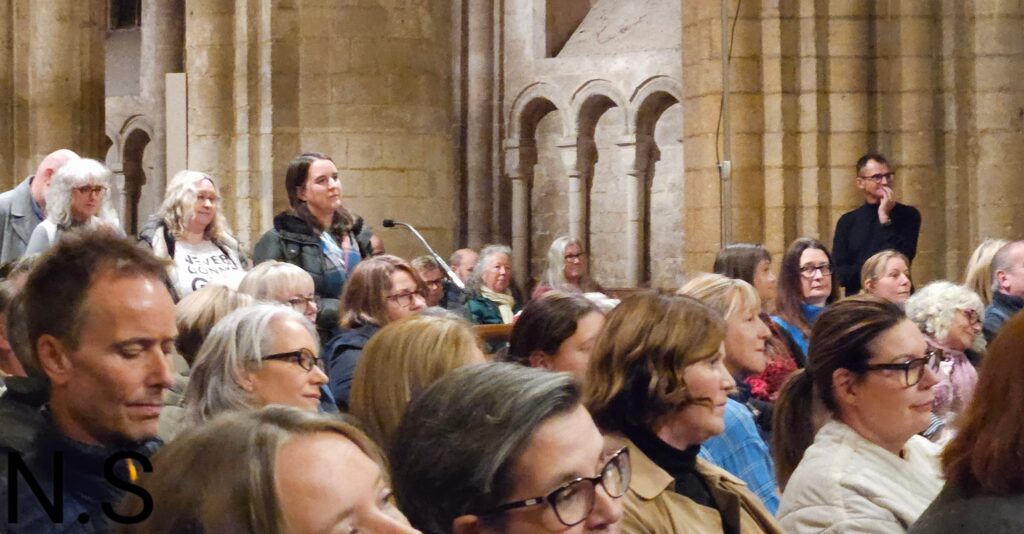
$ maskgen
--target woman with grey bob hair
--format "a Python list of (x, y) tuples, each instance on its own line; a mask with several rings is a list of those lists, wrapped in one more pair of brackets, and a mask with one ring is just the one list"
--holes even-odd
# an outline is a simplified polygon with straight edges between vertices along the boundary
[(185, 394), (185, 415), (183, 427), (190, 427), (207, 421), (221, 412), (252, 409), (271, 404), (289, 405), (314, 412), (318, 411), (321, 396), (320, 387), (328, 381), (319, 356), (319, 343), (315, 327), (298, 312), (285, 306), (266, 303), (238, 309), (225, 316), (211, 330), (199, 350)]
[(46, 194), (47, 218), (39, 224), (31, 235), (24, 255), (43, 253), (56, 243), (64, 232), (82, 228), (93, 229), (107, 227), (119, 235), (123, 235), (118, 218), (110, 203), (112, 173), (105, 165), (93, 159), (81, 158), (67, 163), (54, 174)]
[(480, 251), (478, 261), (466, 286), (466, 312), (469, 320), (475, 324), (510, 324), (515, 314), (521, 310), (522, 302), (513, 283), (513, 274), (511, 262), (511, 249), (505, 245), (490, 244)]
[(925, 435), (937, 441), (943, 441), (948, 435), (942, 430), (970, 403), (976, 386), (978, 374), (971, 360), (978, 361), (987, 346), (982, 331), (982, 315), (984, 307), (980, 297), (968, 287), (945, 281), (938, 281), (927, 285), (910, 297), (906, 303), (906, 313), (924, 335), (929, 346), (941, 350), (944, 357), (940, 369), (940, 381), (934, 388), (933, 423)]
[(410, 404), (393, 438), (390, 456), (395, 496), (414, 527), (435, 534), (458, 532), (563, 532), (576, 525), (572, 532), (611, 531), (623, 516), (618, 498), (625, 493), (630, 477), (629, 452), (609, 449), (581, 400), (579, 388), (571, 376), (507, 363), (488, 363), (461, 368), (434, 383)]

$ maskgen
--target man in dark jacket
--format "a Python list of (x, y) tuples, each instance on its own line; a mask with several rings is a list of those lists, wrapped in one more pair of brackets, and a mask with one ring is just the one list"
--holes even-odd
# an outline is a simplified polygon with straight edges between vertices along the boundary
[(0, 507), (0, 530), (12, 532), (106, 532), (115, 523), (128, 521), (111, 506), (121, 501), (127, 491), (140, 495), (133, 482), (141, 471), (150, 469), (148, 458), (157, 446), (157, 423), (163, 405), (162, 392), (171, 385), (170, 357), (176, 335), (174, 304), (166, 288), (164, 264), (147, 251), (106, 233), (85, 232), (67, 236), (31, 271), (23, 292), (27, 339), (32, 349), (29, 364), (50, 379), (50, 391), (28, 453), (7, 455), (0, 481), (0, 491), (7, 506)]
[(991, 304), (986, 308), (983, 324), (983, 332), (987, 341), (991, 342), (1002, 327), (1003, 323), (1024, 309), (1024, 241), (1014, 241), (1000, 248), (993, 257), (992, 263), (993, 281), (993, 295)]
[(916, 208), (896, 202), (894, 190), (895, 176), (884, 156), (876, 153), (869, 153), (860, 158), (856, 165), (857, 172), (856, 185), (863, 193), (865, 202), (862, 206), (842, 215), (836, 225), (832, 249), (833, 269), (847, 296), (855, 294), (861, 290), (860, 271), (865, 261), (878, 252), (888, 249), (898, 250), (912, 261), (915, 255), (922, 217)]

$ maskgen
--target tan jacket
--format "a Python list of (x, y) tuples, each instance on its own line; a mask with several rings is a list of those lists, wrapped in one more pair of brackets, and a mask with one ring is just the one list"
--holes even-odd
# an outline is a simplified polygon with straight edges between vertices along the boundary
[(697, 469), (704, 479), (715, 501), (723, 509), (721, 516), (717, 510), (700, 505), (674, 491), (674, 478), (656, 464), (631, 442), (627, 441), (631, 458), (632, 475), (630, 486), (623, 504), (622, 532), (626, 534), (722, 533), (722, 515), (729, 522), (740, 526), (739, 532), (743, 534), (768, 533), (779, 534), (783, 532), (770, 513), (742, 481), (723, 470), (701, 459), (697, 458)]

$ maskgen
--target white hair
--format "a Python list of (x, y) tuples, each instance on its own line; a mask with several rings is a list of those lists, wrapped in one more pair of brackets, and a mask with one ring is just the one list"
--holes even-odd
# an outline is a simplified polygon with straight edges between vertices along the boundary
[(252, 397), (241, 385), (242, 373), (258, 371), (263, 365), (263, 358), (269, 354), (272, 341), (270, 326), (272, 322), (279, 320), (290, 320), (306, 329), (314, 339), (315, 346), (320, 346), (315, 328), (304, 316), (289, 307), (271, 303), (261, 303), (235, 310), (220, 320), (211, 330), (198, 352), (185, 393), (185, 409), (184, 426), (198, 425), (225, 411), (253, 408)]
[[(511, 248), (505, 245), (497, 244), (491, 244), (485, 246), (480, 252), (477, 262), (473, 270), (469, 280), (466, 284), (466, 293), (472, 295), (480, 292), (483, 282), (482, 277), (485, 270), (490, 264), (492, 257), (498, 254), (505, 254), (511, 261), (512, 253)], [(512, 273), (510, 280), (514, 278), (515, 273)]]
[[(944, 345), (955, 315), (966, 309), (972, 309), (981, 316), (984, 311), (984, 305), (977, 293), (965, 286), (946, 281), (937, 281), (929, 284), (914, 293), (906, 303), (905, 308), (908, 318), (914, 322), (922, 332), (928, 335), (938, 342)], [(980, 334), (975, 337), (971, 348), (979, 352), (985, 350), (985, 338)]]
[(99, 212), (88, 224), (93, 224), (100, 222), (119, 227), (120, 223), (110, 201), (113, 194), (112, 185), (112, 172), (104, 165), (98, 161), (87, 158), (82, 158), (69, 161), (58, 169), (53, 176), (46, 194), (46, 205), (47, 219), (62, 228), (68, 227), (72, 222), (71, 204), (72, 192), (75, 188), (87, 185), (93, 185), (102, 186), (106, 188), (101, 200)]
[(262, 300), (274, 300), (283, 287), (290, 290), (299, 288), (303, 282), (314, 283), (312, 277), (308, 272), (297, 266), (292, 264), (275, 260), (269, 260), (259, 264), (245, 274), (238, 287), (238, 291)]

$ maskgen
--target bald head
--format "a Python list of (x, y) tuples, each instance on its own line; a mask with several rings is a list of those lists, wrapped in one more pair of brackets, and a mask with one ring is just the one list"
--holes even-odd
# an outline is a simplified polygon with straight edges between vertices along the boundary
[(992, 260), (993, 286), (994, 291), (1015, 296), (1024, 296), (1024, 241), (1014, 241), (1004, 246), (997, 251)]
[(68, 162), (72, 160), (80, 159), (79, 155), (68, 149), (58, 149), (45, 157), (37, 167), (31, 187), (31, 194), (36, 203), (45, 208), (45, 194), (56, 171)]
[(475, 250), (467, 248), (463, 248), (455, 251), (451, 256), (449, 260), (450, 266), (459, 278), (464, 281), (468, 280), (476, 263), (478, 258), (478, 254)]

